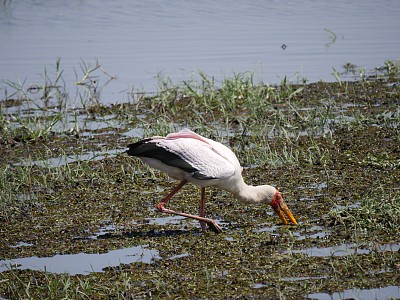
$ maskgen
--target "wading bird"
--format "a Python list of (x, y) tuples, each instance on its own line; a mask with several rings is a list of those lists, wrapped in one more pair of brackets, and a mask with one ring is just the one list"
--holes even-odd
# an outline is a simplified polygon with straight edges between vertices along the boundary
[[(176, 133), (171, 133), (164, 137), (156, 136), (141, 140), (128, 146), (127, 155), (136, 156), (151, 167), (159, 170), (180, 181), (180, 182), (161, 202), (156, 205), (157, 210), (161, 212), (178, 215), (199, 220), (202, 230), (206, 231), (206, 223), (214, 232), (222, 232), (221, 227), (213, 220), (205, 217), (205, 187), (214, 186), (232, 193), (239, 200), (250, 203), (266, 203), (271, 205), (284, 224), (288, 223), (284, 215), (285, 213), (292, 223), (297, 224), (297, 222), (288, 208), (279, 191), (270, 185), (252, 186), (245, 183), (241, 174), (242, 168), (235, 154), (223, 144), (201, 136), (186, 128)], [(189, 214), (172, 210), (165, 207), (168, 202), (188, 181), (201, 188), (200, 209), (199, 216)]]

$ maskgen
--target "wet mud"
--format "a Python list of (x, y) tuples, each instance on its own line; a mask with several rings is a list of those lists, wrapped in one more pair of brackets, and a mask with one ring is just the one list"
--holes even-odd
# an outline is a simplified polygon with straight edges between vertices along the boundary
[[(35, 139), (24, 137), (21, 132), (3, 137), (0, 147), (3, 199), (0, 216), (0, 296), (7, 299), (28, 298), (84, 298), (147, 299), (162, 298), (205, 299), (322, 299), (358, 294), (369, 300), (366, 291), (381, 292), (390, 298), (400, 298), (400, 137), (399, 122), (400, 88), (397, 77), (364, 81), (276, 86), (274, 98), (268, 98), (268, 88), (244, 86), (235, 102), (225, 106), (222, 112), (216, 100), (207, 104), (201, 101), (201, 93), (178, 92), (165, 98), (149, 97), (137, 103), (92, 107), (90, 115), (100, 119), (99, 127), (93, 126), (74, 132), (54, 132)], [(187, 126), (209, 137), (219, 139), (234, 149), (244, 167), (243, 177), (250, 184), (268, 183), (278, 187), (299, 223), (297, 227), (282, 225), (269, 206), (238, 203), (230, 194), (211, 188), (207, 189), (206, 216), (216, 220), (223, 229), (223, 233), (202, 232), (197, 221), (160, 214), (153, 206), (177, 183), (164, 175), (149, 169), (137, 160), (124, 154), (126, 145), (144, 135), (168, 130)], [(170, 206), (184, 212), (197, 214), (200, 194), (198, 187), (188, 185), (172, 199)], [(254, 109), (245, 102), (256, 93), (269, 104), (252, 115)], [(8, 108), (22, 103), (6, 101)], [(109, 126), (104, 125), (104, 118), (111, 122)]]

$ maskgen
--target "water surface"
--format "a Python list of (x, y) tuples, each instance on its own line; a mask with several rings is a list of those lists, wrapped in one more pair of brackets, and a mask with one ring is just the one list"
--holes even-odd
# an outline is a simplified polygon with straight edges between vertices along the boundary
[[(45, 65), (51, 75), (57, 56), (61, 58), (64, 82), (67, 88), (73, 88), (75, 83), (82, 75), (80, 68), (81, 60), (94, 64), (97, 59), (107, 73), (119, 77), (101, 90), (103, 101), (114, 102), (127, 100), (127, 91), (144, 89), (148, 92), (157, 91), (157, 74), (164, 74), (176, 82), (187, 79), (199, 69), (218, 80), (240, 72), (253, 71), (256, 79), (271, 82), (279, 82), (285, 75), (293, 79), (306, 77), (309, 81), (333, 80), (332, 67), (340, 70), (345, 63), (350, 62), (362, 68), (371, 68), (381, 65), (386, 59), (398, 59), (400, 52), (400, 1), (395, 0), (335, 1), (275, 1), (241, 1), (237, 0), (227, 1), (184, 1), (180, 0), (164, 1), (130, 1), (126, 0), (102, 2), (72, 0), (68, 1), (0, 0), (0, 80), (25, 81), (27, 85), (41, 81)], [(108, 76), (99, 71), (99, 87), (106, 83)], [(3, 98), (4, 85), (0, 84), (0, 94)]]
[(331, 294), (322, 293), (318, 293), (308, 294), (306, 297), (310, 299), (327, 300), (355, 299), (371, 300), (382, 299), (398, 299), (400, 296), (400, 286), (386, 286), (386, 287), (370, 289), (363, 289), (355, 288), (346, 290), (342, 292), (338, 292)]
[(86, 275), (92, 272), (100, 272), (107, 267), (114, 267), (123, 264), (129, 264), (135, 262), (151, 263), (154, 260), (160, 258), (157, 250), (149, 249), (145, 246), (136, 246), (138, 247), (123, 248), (114, 250), (104, 253), (81, 253), (73, 254), (57, 255), (50, 257), (39, 257), (35, 256), (23, 258), (19, 258), (8, 260), (0, 260), (0, 273), (12, 269), (25, 269), (46, 271), (54, 273), (67, 273), (71, 275), (82, 274)]

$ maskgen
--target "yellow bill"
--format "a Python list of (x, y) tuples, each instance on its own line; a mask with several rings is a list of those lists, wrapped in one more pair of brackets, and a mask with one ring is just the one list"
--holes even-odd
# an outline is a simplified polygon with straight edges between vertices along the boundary
[(298, 224), (296, 220), (291, 212), (283, 199), (283, 198), (279, 191), (276, 191), (273, 201), (270, 204), (276, 213), (282, 221), (284, 224), (288, 224), (288, 222), (285, 216), (286, 215), (292, 223), (296, 225)]

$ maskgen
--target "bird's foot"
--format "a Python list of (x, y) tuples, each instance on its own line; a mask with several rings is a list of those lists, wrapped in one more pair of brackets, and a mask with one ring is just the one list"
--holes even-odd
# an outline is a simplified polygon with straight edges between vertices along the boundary
[(165, 212), (167, 209), (164, 207), (165, 203), (163, 202), (158, 203), (156, 206), (155, 206), (158, 211), (161, 212)]
[(214, 220), (210, 220), (207, 224), (209, 228), (210, 229), (216, 233), (222, 233), (222, 229)]
[(200, 223), (201, 228), (203, 232), (207, 231), (207, 223), (202, 221), (198, 222)]
[(205, 224), (207, 224), (209, 228), (210, 229), (216, 233), (221, 233), (222, 229), (214, 220), (198, 216), (172, 210), (168, 209), (164, 207), (164, 203), (159, 203), (156, 207), (160, 212), (178, 215), (185, 217), (194, 219), (199, 220), (203, 231), (205, 231), (206, 227)]
[(220, 233), (222, 232), (222, 228), (213, 220), (209, 219), (206, 220), (208, 221), (200, 221), (201, 228), (203, 232), (206, 232), (208, 229), (211, 230), (216, 233)]

